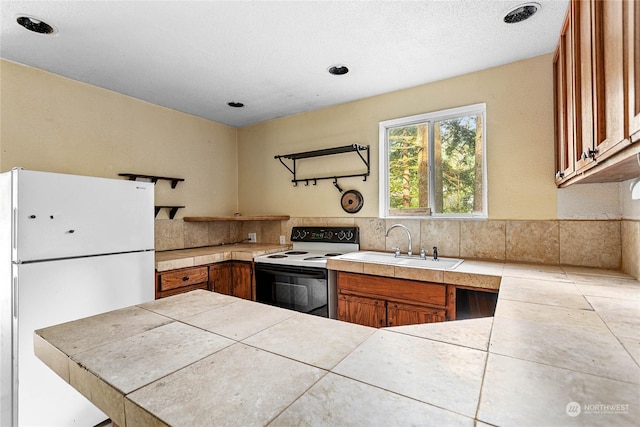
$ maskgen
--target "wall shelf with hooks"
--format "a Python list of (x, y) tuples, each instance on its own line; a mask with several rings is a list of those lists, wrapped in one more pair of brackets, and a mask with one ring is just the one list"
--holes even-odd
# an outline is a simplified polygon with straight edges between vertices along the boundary
[[(370, 173), (370, 164), (369, 145), (365, 146), (357, 144), (311, 151), (274, 156), (293, 176), (292, 182), (296, 187), (299, 182), (304, 182), (307, 186), (311, 181), (315, 186), (319, 180), (334, 180), (334, 184), (338, 178), (362, 177), (365, 182)], [(354, 152), (356, 152), (366, 168), (366, 172), (354, 174), (348, 174), (336, 175), (308, 178), (298, 178), (296, 173), (297, 169), (297, 161), (302, 159)], [(293, 160), (290, 167), (283, 159)]]

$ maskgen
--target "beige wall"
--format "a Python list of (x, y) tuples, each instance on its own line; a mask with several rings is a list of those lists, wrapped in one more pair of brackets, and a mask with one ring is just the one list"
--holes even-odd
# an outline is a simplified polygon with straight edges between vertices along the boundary
[[(19, 166), (28, 169), (116, 178), (119, 173), (128, 172), (181, 177), (186, 179), (172, 190), (168, 182), (162, 181), (156, 185), (156, 204), (185, 205), (187, 209), (179, 210), (177, 217), (188, 215), (227, 215), (237, 210), (237, 132), (234, 128), (147, 103), (127, 96), (75, 81), (37, 69), (2, 60), (0, 64), (1, 87), (0, 172)], [(157, 218), (167, 218), (167, 213), (161, 212)]]
[[(280, 233), (288, 237), (292, 225), (359, 225), (363, 231), (363, 249), (389, 250), (386, 239), (381, 239), (388, 222), (378, 219), (378, 121), (478, 102), (487, 102), (487, 124), (489, 180), (489, 214), (492, 222), (411, 220), (406, 223), (415, 231), (415, 242), (427, 247), (438, 245), (446, 255), (617, 268), (639, 278), (639, 201), (630, 201), (627, 183), (621, 183), (617, 197), (614, 184), (576, 186), (575, 190), (559, 192), (553, 182), (553, 141), (551, 55), (547, 55), (473, 74), (321, 110), (274, 120), (239, 130), (0, 59), (0, 172), (18, 165), (29, 169), (112, 177), (123, 171), (183, 177), (187, 180), (172, 191), (165, 181), (156, 186), (156, 204), (186, 204), (176, 218), (186, 215), (229, 215), (239, 209), (245, 214), (291, 214), (291, 221), (241, 224), (229, 223), (194, 224), (166, 220), (166, 212), (160, 213), (156, 224), (161, 250), (227, 242), (244, 237), (247, 232), (258, 232), (259, 242), (275, 242)], [(365, 182), (359, 179), (344, 179), (339, 184), (345, 189), (355, 188), (363, 192), (366, 205), (358, 215), (347, 215), (339, 206), (340, 193), (327, 181), (297, 189), (290, 184), (291, 174), (272, 157), (276, 155), (353, 143), (370, 144), (372, 176)], [(300, 176), (362, 170), (356, 156), (341, 155), (301, 164)], [(588, 229), (603, 229), (603, 233), (590, 232), (590, 243), (577, 246), (568, 237), (585, 229), (585, 222), (553, 220), (570, 218), (612, 220), (591, 222)]]
[[(385, 120), (482, 102), (487, 104), (488, 207), (490, 219), (555, 219), (557, 215), (557, 191), (554, 181), (554, 164), (552, 55), (538, 57), (438, 82), (307, 113), (287, 117), (239, 129), (239, 207), (242, 213), (263, 214), (287, 213), (293, 216), (306, 217), (326, 216), (331, 217), (349, 216), (340, 207), (340, 195), (328, 180), (315, 185), (294, 187), (290, 184), (291, 174), (272, 156), (290, 153), (357, 143), (371, 146), (371, 177), (365, 182), (356, 177), (339, 181), (343, 189), (356, 189), (362, 192), (366, 203), (357, 217), (378, 217), (378, 122)], [(299, 178), (358, 170), (359, 160), (355, 155), (338, 155), (315, 161), (301, 160)]]

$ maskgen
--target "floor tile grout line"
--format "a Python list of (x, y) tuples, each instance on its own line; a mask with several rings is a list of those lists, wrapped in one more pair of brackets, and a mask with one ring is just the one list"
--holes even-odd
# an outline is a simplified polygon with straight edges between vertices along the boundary
[(488, 365), (489, 358), (491, 353), (490, 354), (491, 342), (491, 338), (493, 334), (493, 329), (495, 320), (494, 316), (489, 334), (488, 344), (486, 353), (484, 369), (483, 370), (479, 393), (478, 398), (478, 403), (476, 408), (476, 412), (474, 418), (477, 421), (479, 421), (479, 416), (480, 408), (482, 401), (483, 390), (485, 384)]

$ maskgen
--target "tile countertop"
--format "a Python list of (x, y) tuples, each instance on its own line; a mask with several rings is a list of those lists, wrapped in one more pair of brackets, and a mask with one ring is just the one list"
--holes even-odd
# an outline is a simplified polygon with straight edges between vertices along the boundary
[(494, 264), (502, 276), (495, 317), (377, 329), (307, 315), (201, 290), (183, 294), (35, 331), (35, 354), (112, 418), (120, 426), (170, 425), (177, 426), (235, 425), (239, 426), (344, 425), (540, 426), (637, 425), (640, 414), (640, 282), (618, 272), (549, 266)]
[(230, 260), (252, 261), (255, 256), (283, 251), (291, 248), (291, 246), (285, 245), (250, 243), (243, 243), (239, 244), (234, 244), (175, 250), (161, 251), (155, 253), (155, 268), (158, 272), (209, 264)]
[(471, 287), (498, 290), (500, 286), (504, 264), (500, 263), (470, 260), (466, 260), (454, 269), (450, 270), (441, 270), (407, 266), (403, 266), (362, 261), (345, 260), (338, 257), (327, 260), (327, 268), (332, 270), (381, 276), (412, 280), (425, 281), (436, 283), (443, 283)]

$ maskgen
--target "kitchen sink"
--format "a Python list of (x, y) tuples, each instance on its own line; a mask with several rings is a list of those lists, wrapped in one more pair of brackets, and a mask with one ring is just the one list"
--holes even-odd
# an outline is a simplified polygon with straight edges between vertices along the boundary
[(403, 266), (432, 269), (445, 270), (453, 270), (465, 260), (452, 258), (440, 257), (436, 260), (430, 257), (423, 259), (415, 255), (411, 257), (404, 255), (397, 257), (392, 253), (365, 251), (344, 254), (336, 258), (349, 261), (355, 261), (382, 264)]

